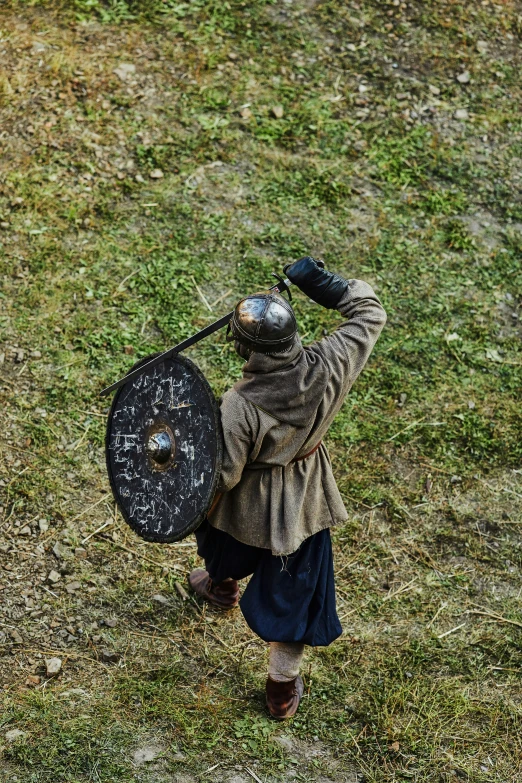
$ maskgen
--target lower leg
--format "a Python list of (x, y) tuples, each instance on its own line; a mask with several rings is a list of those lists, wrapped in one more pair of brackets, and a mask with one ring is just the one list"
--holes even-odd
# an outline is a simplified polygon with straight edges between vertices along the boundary
[(296, 713), (303, 693), (303, 682), (299, 674), (299, 669), (304, 651), (304, 644), (296, 643), (285, 643), (271, 642), (268, 677), (266, 685), (266, 696), (267, 706), (272, 716), (279, 719), (283, 719), (291, 717)]
[(271, 679), (278, 682), (287, 682), (294, 679), (298, 676), (300, 667), (304, 652), (304, 644), (298, 643), (290, 643), (270, 642), (270, 652), (268, 674)]

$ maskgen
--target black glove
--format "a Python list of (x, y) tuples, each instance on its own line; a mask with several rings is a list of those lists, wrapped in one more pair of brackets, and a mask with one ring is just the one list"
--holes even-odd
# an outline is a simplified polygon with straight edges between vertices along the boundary
[(311, 257), (303, 257), (297, 261), (284, 267), (284, 272), (290, 281), (299, 287), (306, 295), (317, 303), (329, 309), (336, 309), (337, 305), (348, 288), (348, 282), (337, 274), (330, 272), (321, 267), (320, 263)]

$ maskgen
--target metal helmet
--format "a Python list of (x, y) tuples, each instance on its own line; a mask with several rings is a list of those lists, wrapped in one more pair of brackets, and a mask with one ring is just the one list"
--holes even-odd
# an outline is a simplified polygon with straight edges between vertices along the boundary
[(228, 340), (236, 340), (242, 345), (253, 352), (268, 354), (284, 352), (292, 348), (297, 332), (297, 324), (292, 307), (282, 296), (274, 293), (257, 293), (246, 297), (237, 304), (230, 322)]

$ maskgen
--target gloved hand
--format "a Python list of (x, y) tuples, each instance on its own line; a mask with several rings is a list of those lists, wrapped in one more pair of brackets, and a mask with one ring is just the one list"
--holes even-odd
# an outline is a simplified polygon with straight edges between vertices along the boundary
[(297, 261), (284, 267), (284, 271), (289, 280), (296, 285), (310, 298), (317, 303), (329, 309), (335, 309), (348, 287), (348, 282), (337, 274), (327, 271), (313, 257), (303, 257)]

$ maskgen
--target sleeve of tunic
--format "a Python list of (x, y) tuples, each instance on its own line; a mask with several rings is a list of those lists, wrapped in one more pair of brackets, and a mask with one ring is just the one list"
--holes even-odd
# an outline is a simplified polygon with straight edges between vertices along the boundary
[(235, 391), (231, 390), (224, 395), (220, 407), (224, 443), (223, 448), (223, 461), (221, 475), (217, 490), (218, 493), (228, 492), (240, 481), (244, 468), (249, 459), (252, 448), (256, 438), (255, 408), (252, 412), (249, 405)]
[(331, 382), (337, 393), (341, 395), (347, 392), (364, 367), (386, 322), (386, 313), (378, 298), (370, 285), (364, 281), (353, 279), (348, 281), (349, 287), (339, 303), (337, 309), (346, 321), (332, 333), (314, 345), (314, 350), (323, 355), (331, 369)]

